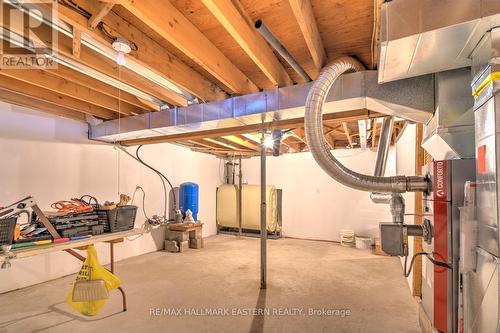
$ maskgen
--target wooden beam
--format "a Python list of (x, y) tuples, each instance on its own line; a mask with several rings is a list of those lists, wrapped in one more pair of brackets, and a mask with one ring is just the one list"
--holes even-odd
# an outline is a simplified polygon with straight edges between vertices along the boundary
[(241, 149), (241, 148), (231, 144), (224, 142), (218, 138), (219, 139), (211, 138), (204, 138), (201, 140), (208, 142), (209, 142), (215, 145), (223, 148), (227, 148), (231, 149), (235, 151), (245, 151), (245, 149)]
[(50, 74), (39, 69), (31, 68), (33, 69), (0, 69), (0, 75), (6, 76), (12, 78), (64, 95), (98, 106), (126, 115), (133, 115), (143, 113), (143, 111), (137, 107), (127, 103), (121, 102), (117, 99), (72, 82)]
[(222, 138), (245, 148), (255, 151), (260, 151), (260, 147), (256, 144), (251, 142), (251, 141), (236, 135), (230, 135), (228, 136), (222, 136)]
[(68, 96), (21, 81), (0, 74), (0, 88), (12, 92), (35, 99), (52, 103), (68, 109), (79, 111), (88, 114), (104, 119), (115, 119), (119, 114), (108, 109), (85, 102)]
[(85, 114), (75, 110), (66, 108), (56, 104), (50, 103), (46, 101), (38, 99), (34, 99), (27, 96), (10, 91), (2, 89), (0, 89), (0, 100), (15, 105), (32, 109), (41, 111), (47, 113), (82, 122), (85, 122)]
[(377, 138), (378, 122), (376, 118), (375, 118), (373, 122), (372, 131), (372, 138), (371, 140), (372, 148), (375, 148), (377, 144)]
[[(187, 101), (183, 98), (170, 90), (158, 85), (127, 69), (117, 65), (115, 61), (105, 57), (83, 45), (81, 47), (81, 51), (80, 58), (73, 57), (72, 46), (72, 39), (59, 32), (57, 34), (57, 44), (52, 44), (53, 38), (53, 33), (51, 27), (43, 24), (37, 27), (37, 37), (56, 52), (84, 65), (92, 68), (106, 75), (122, 81), (160, 99), (168, 102), (174, 105), (179, 105), (183, 106), (187, 105)], [(17, 26), (13, 26), (11, 30), (17, 33), (23, 34), (23, 31), (19, 31)], [(29, 22), (26, 18), (24, 22)]]
[(81, 30), (73, 28), (73, 32), (72, 49), (72, 53), (73, 57), (78, 58), (80, 57), (81, 51)]
[(284, 68), (275, 56), (272, 50), (263, 38), (258, 34), (254, 28), (249, 25), (240, 6), (236, 7), (234, 3), (239, 0), (202, 0), (204, 4), (244, 51), (261, 70), (273, 85), (280, 86), (288, 86), (294, 84)]
[(326, 62), (327, 58), (325, 51), (317, 25), (313, 12), (310, 0), (288, 0), (297, 21), (310, 53), (314, 64), (318, 72), (322, 69)]
[(94, 29), (95, 29), (105, 16), (110, 12), (114, 5), (114, 3), (111, 3), (101, 2), (99, 6), (99, 10), (96, 12), (89, 18), (88, 23), (89, 28)]
[(143, 0), (139, 1), (129, 0), (123, 0), (120, 4), (181, 51), (199, 64), (212, 75), (229, 89), (232, 93), (246, 93), (257, 92), (258, 88), (195, 26), (185, 17), (167, 0), (158, 1), (152, 0)]
[[(208, 130), (175, 134), (173, 134), (144, 138), (125, 140), (121, 142), (123, 145), (130, 146), (144, 144), (152, 144), (197, 139), (210, 138), (214, 138), (222, 136), (256, 132), (260, 131), (262, 127), (262, 124), (252, 124), (248, 125)], [(349, 111), (327, 114), (323, 116), (324, 120), (331, 120), (336, 119), (340, 121), (356, 121), (360, 119), (364, 119), (376, 117), (380, 117), (381, 113), (376, 113), (365, 110), (358, 110), (354, 111)], [(268, 122), (263, 125), (266, 130), (297, 128), (303, 126), (304, 122), (304, 118), (297, 118), (278, 121)]]
[(348, 127), (347, 122), (343, 121), (345, 122), (342, 122), (343, 130), (344, 128), (344, 133), (350, 146), (351, 146), (352, 148), (353, 144), (349, 128)]
[[(422, 168), (425, 163), (425, 152), (421, 145), (423, 134), (423, 124), (416, 124), (415, 163), (415, 175), (422, 175)], [(412, 288), (413, 296), (422, 297), (422, 260), (421, 256), (417, 256), (414, 264), (412, 284)], [(414, 224), (421, 225), (423, 222), (423, 201), (422, 192), (415, 192), (414, 213)], [(423, 252), (422, 237), (414, 237), (413, 253)]]
[(86, 87), (99, 92), (115, 98), (118, 98), (122, 101), (135, 106), (145, 111), (159, 111), (160, 107), (159, 105), (149, 101), (145, 101), (125, 91), (121, 91), (117, 88), (95, 79), (90, 76), (84, 75), (67, 67), (61, 65), (56, 69), (47, 69), (45, 71), (51, 74)]
[[(137, 45), (137, 49), (128, 55), (134, 57), (140, 64), (173, 82), (192, 94), (204, 101), (212, 101), (225, 99), (227, 97), (226, 93), (202, 75), (178, 59), (150, 37), (133, 25), (126, 21), (114, 12), (110, 12), (102, 21), (106, 28), (110, 34), (123, 37), (133, 42)], [(68, 7), (61, 5), (57, 7), (59, 18), (69, 24), (78, 27), (91, 36), (102, 42), (109, 43), (109, 39), (100, 29), (90, 30), (87, 26), (87, 19)], [(79, 6), (91, 12), (96, 12), (98, 7), (94, 0), (74, 0)]]

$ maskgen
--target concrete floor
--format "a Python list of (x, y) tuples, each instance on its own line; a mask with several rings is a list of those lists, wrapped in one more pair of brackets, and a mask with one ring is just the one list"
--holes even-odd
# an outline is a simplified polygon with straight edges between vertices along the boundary
[[(119, 291), (113, 291), (109, 302), (97, 317), (84, 317), (71, 310), (63, 300), (75, 276), (70, 276), (13, 292), (0, 295), (0, 332), (85, 332), (234, 332), (418, 332), (417, 304), (412, 298), (397, 258), (375, 256), (368, 251), (345, 248), (333, 243), (290, 239), (270, 240), (268, 248), (268, 290), (259, 290), (259, 240), (252, 238), (238, 239), (234, 236), (220, 235), (205, 239), (205, 250), (190, 250), (180, 254), (156, 252), (121, 261), (115, 266), (128, 296), (129, 311), (120, 313), (121, 299)], [(220, 309), (220, 314), (207, 315), (206, 309)], [(251, 313), (254, 308), (265, 309), (264, 315)], [(331, 313), (320, 312), (329, 308)]]

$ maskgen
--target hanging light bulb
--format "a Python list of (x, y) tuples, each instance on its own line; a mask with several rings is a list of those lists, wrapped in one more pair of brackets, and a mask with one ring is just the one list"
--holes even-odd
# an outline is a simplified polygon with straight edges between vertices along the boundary
[(118, 51), (116, 56), (116, 60), (117, 64), (122, 66), (125, 65), (126, 62), (125, 57), (125, 53), (121, 51)]
[(124, 39), (125, 38), (118, 37), (113, 41), (112, 45), (113, 49), (117, 51), (116, 60), (117, 64), (121, 66), (125, 65), (126, 63), (125, 54), (127, 54), (131, 52), (131, 48), (129, 43), (128, 40)]
[(266, 135), (264, 139), (264, 147), (268, 148), (272, 148), (273, 146), (274, 141), (272, 137), (268, 135)]

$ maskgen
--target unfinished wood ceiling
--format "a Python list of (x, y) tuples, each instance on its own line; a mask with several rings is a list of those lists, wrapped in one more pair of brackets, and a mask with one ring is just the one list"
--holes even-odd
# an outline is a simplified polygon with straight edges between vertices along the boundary
[[(379, 0), (161, 0), (106, 0), (58, 0), (58, 20), (68, 27), (68, 31), (58, 30), (56, 45), (51, 38), (54, 27), (44, 23), (37, 29), (37, 36), (55, 52), (66, 60), (53, 69), (35, 68), (16, 69), (0, 68), (0, 100), (83, 121), (87, 115), (106, 120), (160, 110), (160, 104), (171, 106), (185, 106), (189, 103), (222, 100), (230, 96), (255, 92), (265, 89), (302, 83), (303, 79), (268, 45), (254, 27), (255, 20), (262, 20), (311, 77), (315, 79), (323, 65), (341, 55), (355, 56), (369, 68), (374, 68), (376, 61), (374, 47), (376, 42)], [(95, 45), (100, 44), (108, 48), (117, 37), (125, 38), (133, 49), (126, 57), (128, 63), (135, 63), (137, 67), (119, 66), (114, 59), (97, 50)], [(337, 143), (334, 147), (342, 147), (353, 144), (340, 138), (345, 123), (352, 136), (356, 135), (357, 122), (346, 118), (324, 128)], [(283, 149), (289, 151), (303, 151), (304, 139), (300, 139), (302, 126), (290, 127)], [(194, 150), (204, 151), (212, 146), (222, 150), (229, 147), (215, 143), (183, 142)], [(240, 152), (253, 151), (252, 137), (237, 146), (244, 149)], [(37, 4), (37, 9), (48, 10), (47, 5)], [(116, 82), (126, 84), (126, 88), (118, 87)], [(7, 26), (3, 20), (4, 28), (12, 30), (12, 25)], [(251, 133), (242, 129), (241, 135)], [(68, 61), (77, 65), (68, 66)]]

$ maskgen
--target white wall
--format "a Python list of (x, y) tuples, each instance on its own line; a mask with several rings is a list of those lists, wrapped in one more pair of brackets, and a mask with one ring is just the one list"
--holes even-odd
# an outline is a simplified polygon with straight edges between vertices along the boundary
[[(63, 199), (91, 194), (102, 200), (112, 200), (117, 201), (120, 193), (132, 194), (137, 184), (146, 190), (146, 212), (150, 215), (163, 213), (163, 190), (158, 176), (123, 153), (109, 145), (92, 142), (87, 139), (87, 126), (81, 123), (56, 117), (0, 102), (0, 206), (4, 206), (30, 195), (34, 196), (42, 209), (49, 209), (51, 203)], [(177, 185), (186, 181), (192, 181), (200, 184), (200, 210), (199, 217), (204, 223), (204, 237), (216, 233), (215, 217), (215, 189), (220, 184), (218, 172), (219, 162), (215, 157), (192, 152), (187, 149), (166, 143), (142, 147), (142, 157), (164, 173)], [(76, 272), (81, 265), (78, 260), (65, 253), (61, 252), (13, 261), (12, 269), (0, 270), (0, 293), (53, 279)], [(157, 250), (163, 246), (163, 231), (158, 229), (133, 241), (128, 241), (115, 247), (115, 255), (117, 260)], [(109, 263), (108, 246), (101, 243), (98, 247), (100, 263)], [(136, 220), (136, 227), (140, 226), (145, 219), (140, 208)], [(142, 206), (141, 196), (139, 191), (134, 204)]]
[[(353, 229), (356, 234), (374, 237), (378, 237), (378, 226), (380, 222), (387, 222), (392, 221), (388, 205), (379, 205), (372, 203), (368, 192), (363, 192), (346, 187), (330, 178), (318, 165), (310, 153), (306, 152), (267, 158), (267, 183), (283, 189), (283, 232), (285, 236), (311, 239), (339, 241), (339, 233), (341, 229)], [(347, 149), (334, 151), (335, 156), (348, 167), (356, 171), (367, 174), (373, 174), (376, 156), (376, 152), (369, 150)], [(260, 178), (259, 157), (243, 161), (243, 177), (251, 184), (258, 184)], [(395, 154), (391, 150), (385, 174), (390, 175), (394, 174), (395, 162)]]

